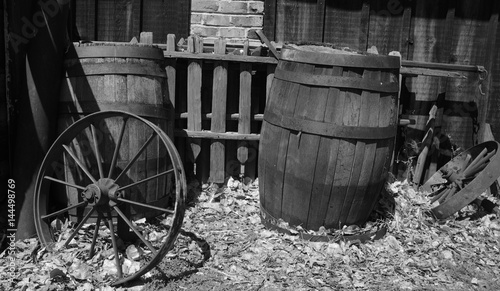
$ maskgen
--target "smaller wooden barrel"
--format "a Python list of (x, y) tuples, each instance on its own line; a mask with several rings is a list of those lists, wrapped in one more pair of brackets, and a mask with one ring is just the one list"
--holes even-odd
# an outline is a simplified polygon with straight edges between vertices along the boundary
[(398, 57), (390, 56), (366, 55), (338, 50), (322, 46), (290, 46), (284, 48), (276, 70), (264, 116), (259, 152), (259, 183), (261, 214), (264, 224), (276, 226), (280, 219), (294, 226), (301, 226), (306, 229), (317, 230), (322, 226), (328, 229), (349, 225), (365, 223), (377, 201), (389, 170), (397, 126), (397, 102), (400, 61)]
[[(169, 113), (170, 105), (168, 97), (166, 73), (162, 65), (164, 58), (161, 48), (139, 44), (76, 44), (70, 48), (65, 60), (66, 75), (61, 87), (58, 124), (59, 132), (63, 131), (75, 121), (93, 112), (109, 110), (121, 110), (144, 117), (158, 126), (165, 132), (173, 132), (167, 128), (173, 126), (172, 117)], [(166, 170), (165, 159), (166, 149), (153, 142), (139, 158), (124, 179), (118, 180), (119, 185), (141, 180)], [(117, 163), (116, 175), (123, 169), (139, 150), (149, 137), (147, 125), (138, 122), (130, 121), (122, 142)], [(167, 176), (164, 180), (160, 179), (145, 183), (132, 189), (130, 195), (145, 203), (153, 203), (158, 206), (165, 206), (168, 201), (172, 186), (171, 177)], [(106, 174), (109, 169), (119, 134), (122, 120), (117, 119), (101, 124), (96, 124), (98, 141)], [(75, 142), (71, 145), (92, 172), (94, 177), (98, 177), (98, 169), (92, 146), (93, 138), (90, 130), (78, 134)], [(75, 164), (66, 162), (64, 172), (68, 181), (83, 185), (90, 183)], [(132, 208), (130, 214), (134, 216), (156, 216), (157, 212), (140, 213), (142, 210)], [(71, 204), (76, 198), (81, 199), (75, 189), (67, 188)]]

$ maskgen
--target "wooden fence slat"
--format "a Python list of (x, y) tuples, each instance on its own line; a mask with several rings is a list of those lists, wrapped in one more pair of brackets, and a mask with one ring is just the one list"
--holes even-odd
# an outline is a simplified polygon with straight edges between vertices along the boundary
[[(240, 63), (240, 79), (239, 102), (239, 112), (238, 129), (238, 133), (245, 134), (249, 134), (251, 130), (251, 99), (252, 77), (251, 73), (252, 65), (248, 63)], [(241, 176), (244, 176), (245, 172), (245, 165), (248, 159), (248, 148), (249, 144), (246, 142), (238, 142), (237, 156), (238, 160), (241, 164), (240, 173)], [(246, 42), (248, 45), (248, 40)]]
[[(201, 97), (202, 75), (202, 65), (201, 61), (191, 60), (188, 63), (187, 97), (188, 117), (187, 126), (188, 130), (197, 131), (201, 131), (202, 127), (201, 118)], [(188, 156), (191, 162), (194, 164), (201, 150), (201, 139), (191, 139), (190, 143), (191, 147), (191, 152)], [(188, 52), (193, 53), (197, 53), (200, 51), (198, 38), (191, 36), (188, 39)]]
[[(214, 63), (213, 84), (212, 109), (211, 130), (213, 132), (225, 132), (226, 128), (226, 106), (227, 98), (228, 62), (218, 61)], [(225, 179), (225, 141), (221, 140), (214, 140), (211, 142), (210, 153), (210, 181), (214, 183), (223, 183)], [(215, 54), (225, 54), (226, 39), (218, 39), (215, 43)]]

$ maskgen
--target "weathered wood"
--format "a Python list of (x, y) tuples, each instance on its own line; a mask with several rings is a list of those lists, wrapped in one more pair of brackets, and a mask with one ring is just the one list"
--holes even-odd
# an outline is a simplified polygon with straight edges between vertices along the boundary
[[(202, 127), (201, 118), (201, 99), (202, 63), (199, 61), (194, 60), (188, 61), (187, 92), (187, 101), (188, 116), (187, 129), (193, 131), (200, 131)], [(196, 160), (201, 150), (201, 141), (196, 139), (191, 139), (191, 154), (189, 154), (189, 158), (192, 163), (196, 163)], [(200, 49), (199, 45), (199, 41), (197, 37), (190, 36), (188, 39), (188, 52), (193, 53), (191, 54), (199, 53)]]
[(419, 68), (405, 67), (401, 67), (400, 74), (411, 77), (424, 76), (440, 77), (455, 78), (459, 78), (466, 79), (467, 77), (463, 74), (459, 72), (455, 71), (440, 70), (436, 69)]
[[(355, 127), (366, 126), (374, 129), (394, 126), (397, 121), (397, 91), (389, 94), (379, 91), (356, 89), (346, 89), (342, 86), (332, 86), (327, 82), (313, 86), (285, 78), (275, 78), (271, 89), (269, 103), (266, 108), (261, 135), (259, 163), (259, 186), (263, 185), (260, 195), (262, 218), (269, 223), (282, 219), (292, 225), (300, 225), (307, 229), (317, 229), (322, 226), (329, 228), (338, 228), (344, 225), (361, 224), (367, 219), (376, 202), (390, 165), (393, 144), (396, 131), (395, 127), (391, 136), (372, 137), (359, 139), (342, 136), (317, 134), (314, 130), (301, 131), (291, 128), (290, 115), (297, 121), (293, 124), (322, 122), (333, 127)], [(346, 78), (368, 79), (384, 83), (391, 81), (397, 82), (396, 72), (399, 68), (399, 62), (392, 68), (387, 68), (387, 63), (381, 64), (379, 69), (355, 69), (351, 67), (327, 66), (318, 63), (324, 53), (306, 58), (315, 61), (311, 63), (302, 62), (305, 58), (300, 55), (300, 61), (280, 60), (277, 71), (289, 71), (333, 78), (339, 75)], [(385, 58), (390, 63), (393, 59), (389, 57), (381, 57), (380, 62)], [(371, 57), (367, 57), (368, 65), (375, 66), (370, 61)], [(347, 55), (344, 59), (346, 64), (350, 63)], [(281, 55), (293, 56), (285, 51)], [(282, 115), (281, 121), (273, 118)]]
[(72, 12), (75, 17), (71, 23), (74, 23), (74, 27), (72, 30), (72, 40), (95, 40), (96, 38), (96, 0), (84, 0), (80, 1), (74, 1), (74, 5), (72, 5)]
[(203, 60), (224, 61), (247, 62), (254, 63), (277, 64), (277, 60), (272, 57), (251, 56), (229, 55), (221, 55), (209, 53), (189, 54), (182, 52), (173, 52), (165, 51), (164, 54), (166, 58), (177, 58), (194, 59)]
[[(167, 84), (168, 88), (167, 89), (168, 94), (169, 95), (165, 96), (164, 105), (169, 103), (169, 121), (171, 126), (168, 127), (169, 129), (168, 135), (173, 137), (174, 125), (175, 118), (176, 98), (176, 76), (177, 72), (176, 70), (177, 62), (174, 58), (170, 60), (165, 60), (165, 69), (167, 76)], [(175, 35), (169, 34), (167, 38), (167, 50), (171, 51), (175, 49)]]
[[(211, 131), (223, 133), (226, 129), (226, 111), (227, 93), (228, 71), (228, 63), (219, 61), (214, 64), (212, 103), (212, 108)], [(210, 158), (210, 181), (216, 183), (223, 183), (225, 179), (225, 142), (222, 140), (213, 140), (211, 143)], [(225, 54), (225, 48), (226, 40), (222, 39), (219, 39), (215, 46), (215, 54)]]
[(140, 38), (139, 42), (142, 43), (149, 44), (153, 44), (153, 32), (141, 32), (140, 34)]
[(324, 37), (324, 42), (335, 43), (341, 46), (346, 46), (356, 50), (365, 51), (367, 46), (370, 12), (370, 3), (363, 0), (335, 1), (326, 5)]
[[(113, 57), (87, 57), (79, 58), (79, 51), (84, 51), (84, 56), (92, 45), (81, 48), (77, 46), (69, 49), (74, 51), (65, 61), (65, 66), (67, 73), (61, 88), (59, 110), (59, 133), (64, 130), (75, 121), (89, 113), (105, 110), (126, 108), (130, 112), (147, 118), (166, 132), (169, 120), (167, 114), (159, 114), (153, 108), (157, 107), (163, 109), (166, 93), (166, 75), (160, 76), (146, 76), (135, 74), (112, 74), (85, 76), (78, 74), (72, 75), (72, 68), (76, 67), (80, 68), (97, 64), (104, 66), (117, 62), (123, 64), (130, 62), (140, 63), (144, 66), (154, 66), (160, 68), (163, 59), (161, 52), (158, 59), (141, 59), (142, 49), (149, 49), (141, 46), (128, 45), (131, 51), (136, 51), (136, 57), (131, 56), (131, 52)], [(113, 119), (101, 124), (95, 124), (95, 136), (89, 128), (79, 134), (70, 146), (80, 159), (86, 163), (87, 168), (91, 169), (93, 177), (100, 177), (103, 169), (107, 173), (114, 172), (114, 179), (136, 154), (153, 132), (148, 126), (135, 120), (128, 121), (117, 157), (117, 168), (110, 171), (111, 160), (118, 141), (110, 137), (119, 138), (123, 120)], [(137, 159), (128, 173), (119, 179), (119, 183), (127, 183), (131, 180), (137, 181), (149, 176), (165, 171), (167, 166), (162, 158), (166, 155), (166, 149), (160, 147), (160, 142), (157, 137)], [(162, 198), (170, 195), (167, 189), (171, 186), (167, 177), (139, 185), (130, 193), (131, 197), (136, 197), (138, 201), (159, 203)], [(86, 182), (70, 164), (65, 170), (69, 181), (80, 183)], [(96, 165), (96, 155), (89, 150), (96, 136), (102, 162), (102, 169)], [(158, 212), (143, 213), (132, 206), (131, 213), (138, 217), (142, 215), (150, 217), (158, 215)], [(78, 193), (68, 188), (71, 197), (79, 197)], [(78, 213), (74, 212), (69, 214), (74, 217)]]
[(317, 41), (319, 42), (323, 40), (323, 33), (322, 29), (324, 24), (325, 1), (294, 1), (278, 0), (276, 4), (276, 10), (277, 10), (275, 26), (276, 28), (274, 40), (299, 41)]
[[(251, 99), (252, 77), (251, 72), (252, 68), (251, 64), (242, 63), (240, 66), (240, 79), (239, 102), (239, 108), (238, 133), (246, 134), (250, 134), (251, 128)], [(238, 160), (241, 164), (240, 175), (245, 175), (245, 165), (248, 159), (248, 143), (244, 142), (238, 142), (237, 156)]]

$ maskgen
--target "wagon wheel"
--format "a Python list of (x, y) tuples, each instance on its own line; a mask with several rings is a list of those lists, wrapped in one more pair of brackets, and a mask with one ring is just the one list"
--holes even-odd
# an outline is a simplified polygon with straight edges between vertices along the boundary
[(447, 217), (458, 211), (477, 198), (500, 176), (500, 156), (497, 152), (499, 147), (498, 143), (494, 141), (489, 141), (477, 145), (468, 149), (455, 157), (441, 168), (422, 186), (423, 190), (430, 192), (431, 203), (438, 203), (438, 205), (431, 210), (437, 218), (442, 219)]
[[(104, 111), (89, 115), (75, 122), (60, 135), (49, 150), (42, 164), (37, 178), (34, 199), (34, 214), (37, 233), (42, 244), (48, 246), (58, 242), (69, 248), (75, 241), (87, 239), (91, 247), (82, 255), (86, 261), (93, 258), (102, 242), (107, 242), (107, 246), (112, 245), (112, 254), (107, 258), (114, 261), (116, 268), (112, 285), (117, 285), (138, 278), (156, 266), (173, 246), (182, 225), (185, 208), (186, 182), (182, 163), (173, 143), (161, 129), (150, 121), (135, 115), (120, 111)], [(166, 235), (160, 240), (152, 238), (137, 224), (137, 220), (151, 215), (164, 217)], [(122, 242), (134, 242), (143, 252), (141, 266), (127, 272), (122, 271), (122, 262), (124, 258)], [(61, 220), (70, 218), (74, 223), (68, 222), (74, 229), (69, 237), (55, 227)]]

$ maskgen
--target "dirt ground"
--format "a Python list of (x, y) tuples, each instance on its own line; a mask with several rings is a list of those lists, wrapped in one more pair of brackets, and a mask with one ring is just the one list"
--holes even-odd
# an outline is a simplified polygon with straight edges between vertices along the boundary
[[(227, 187), (221, 188), (205, 185), (201, 187), (191, 183), (191, 201), (186, 212), (183, 228), (172, 251), (167, 254), (158, 266), (134, 283), (119, 287), (110, 287), (106, 277), (99, 275), (110, 271), (106, 265), (96, 262), (95, 267), (87, 272), (81, 271), (84, 262), (77, 263), (74, 256), (78, 249), (55, 253), (36, 249), (36, 239), (17, 243), (14, 260), (5, 252), (0, 255), (0, 273), (7, 273), (9, 262), (13, 261), (16, 267), (12, 278), (1, 277), (0, 290), (360, 290), (500, 290), (500, 220), (494, 215), (488, 214), (476, 206), (469, 206), (445, 221), (438, 221), (428, 214), (430, 205), (425, 193), (416, 191), (405, 182), (395, 182), (389, 185), (376, 210), (378, 220), (377, 225), (387, 228), (387, 232), (382, 239), (362, 243), (358, 240), (344, 241), (314, 242), (303, 240), (295, 229), (290, 229), (290, 234), (284, 234), (264, 228), (260, 220), (258, 181), (249, 185), (244, 185), (238, 181), (230, 180)], [(356, 230), (362, 233), (367, 228)], [(331, 235), (343, 234), (339, 231)], [(347, 227), (344, 234), (349, 232)]]

